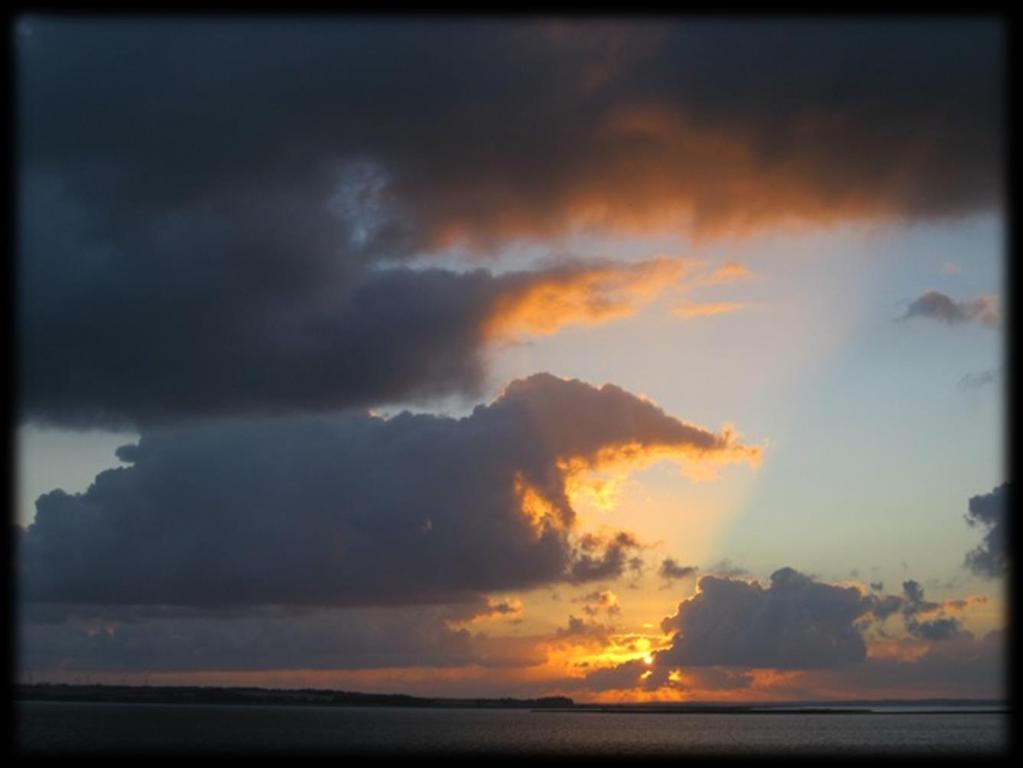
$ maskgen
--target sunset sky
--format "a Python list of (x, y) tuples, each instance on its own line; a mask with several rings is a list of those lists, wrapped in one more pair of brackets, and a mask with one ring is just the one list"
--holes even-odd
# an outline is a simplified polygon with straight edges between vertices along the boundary
[(94, 19), (37, 16), (15, 23), (17, 164), (17, 477), (18, 671), (23, 680), (307, 686), (445, 696), (570, 696), (576, 700), (743, 700), (1003, 695), (1008, 472), (1005, 466), (1004, 31), (997, 20), (563, 19)]

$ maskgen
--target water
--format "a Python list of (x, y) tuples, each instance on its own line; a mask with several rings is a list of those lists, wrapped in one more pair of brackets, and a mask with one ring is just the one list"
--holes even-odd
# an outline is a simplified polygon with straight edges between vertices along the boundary
[(17, 702), (16, 711), (17, 738), (22, 752), (222, 752), (288, 753), (371, 752), (632, 754), (871, 753), (961, 754), (1002, 752), (1008, 748), (1009, 716), (1005, 714), (782, 714), (616, 714), (541, 712), (522, 710), (366, 708), (358, 707), (170, 705), (51, 702)]

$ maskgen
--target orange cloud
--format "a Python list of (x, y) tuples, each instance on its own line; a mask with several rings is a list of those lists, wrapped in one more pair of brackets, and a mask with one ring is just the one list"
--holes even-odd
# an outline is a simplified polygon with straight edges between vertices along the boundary
[(630, 315), (637, 306), (650, 301), (680, 278), (684, 270), (684, 264), (678, 259), (660, 258), (629, 265), (604, 265), (580, 269), (551, 270), (523, 283), (519, 288), (508, 291), (498, 298), (484, 328), (484, 335), (491, 339), (512, 338), (529, 335), (550, 335), (566, 325), (596, 324)]
[(675, 308), (672, 313), (681, 317), (694, 317), (709, 316), (730, 313), (743, 309), (746, 305), (739, 303), (709, 303), (707, 304), (685, 304)]
[[(755, 467), (761, 462), (763, 447), (745, 444), (728, 424), (717, 433), (671, 417), (648, 398), (640, 398), (610, 384), (598, 389), (546, 374), (511, 383), (494, 404), (515, 409), (518, 417), (535, 432), (535, 439), (554, 457), (555, 483), (544, 485), (520, 471), (515, 475), (514, 486), (522, 515), (528, 519), (537, 538), (549, 531), (572, 530), (576, 519), (573, 505), (586, 495), (592, 495), (609, 509), (614, 507), (614, 491), (620, 481), (630, 473), (661, 460), (678, 463), (687, 474), (700, 480), (712, 477), (716, 467), (743, 461)], [(593, 478), (593, 473), (603, 473), (604, 477)]]
[(521, 472), (515, 474), (513, 489), (520, 500), (521, 512), (529, 521), (537, 538), (542, 537), (548, 530), (563, 531), (572, 524), (572, 510), (562, 506), (557, 506), (546, 498), (541, 491), (526, 481)]
[(918, 660), (927, 654), (929, 647), (929, 643), (918, 639), (904, 637), (898, 638), (871, 639), (867, 645), (867, 652), (868, 658), (873, 659), (913, 662)]
[[(763, 453), (762, 446), (741, 444), (732, 429), (726, 425), (712, 448), (685, 443), (647, 443), (636, 441), (603, 447), (590, 456), (575, 456), (560, 460), (557, 467), (564, 473), (567, 493), (577, 496), (590, 495), (596, 497), (607, 510), (613, 508), (614, 492), (623, 478), (633, 472), (661, 461), (677, 462), (689, 478), (699, 480), (716, 478), (715, 468), (729, 463), (745, 462), (754, 467), (759, 466)], [(611, 475), (610, 479), (590, 479), (594, 471)]]
[(745, 279), (749, 278), (753, 273), (745, 267), (735, 262), (728, 262), (717, 269), (708, 279), (714, 282), (721, 282)]
[[(827, 174), (828, 161), (835, 167), (831, 146), (820, 145), (815, 136), (831, 133), (839, 137), (844, 129), (842, 118), (804, 115), (793, 119), (790, 130), (794, 144), (802, 143), (803, 151), (790, 151), (783, 162), (772, 162), (742, 130), (720, 131), (697, 124), (679, 109), (655, 104), (612, 109), (595, 127), (586, 147), (599, 162), (579, 165), (555, 180), (555, 189), (545, 190), (542, 205), (538, 196), (522, 197), (499, 179), (473, 185), (471, 198), (466, 190), (448, 189), (444, 198), (425, 201), (424, 212), (433, 226), (426, 235), (426, 248), (443, 249), (457, 244), (486, 252), (505, 242), (523, 239), (543, 240), (578, 231), (608, 232), (619, 235), (686, 233), (697, 243), (722, 238), (747, 238), (766, 230), (806, 231), (853, 221), (902, 218), (915, 212), (907, 183), (929, 159), (930, 147), (925, 142), (903, 148), (902, 168), (910, 173), (878, 173), (867, 183), (849, 183), (837, 173)], [(842, 171), (848, 178), (857, 172), (847, 166)]]

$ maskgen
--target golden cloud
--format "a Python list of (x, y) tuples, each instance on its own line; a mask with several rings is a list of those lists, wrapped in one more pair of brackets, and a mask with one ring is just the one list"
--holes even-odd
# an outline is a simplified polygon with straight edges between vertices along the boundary
[(743, 309), (746, 305), (739, 303), (708, 303), (704, 304), (685, 304), (675, 308), (672, 313), (678, 316), (688, 318), (695, 317), (710, 316), (735, 312)]
[(552, 334), (567, 325), (592, 325), (628, 316), (639, 306), (652, 300), (679, 279), (684, 271), (684, 264), (680, 259), (658, 258), (632, 264), (601, 265), (589, 268), (553, 270), (506, 292), (498, 298), (484, 328), (485, 338), (499, 339)]

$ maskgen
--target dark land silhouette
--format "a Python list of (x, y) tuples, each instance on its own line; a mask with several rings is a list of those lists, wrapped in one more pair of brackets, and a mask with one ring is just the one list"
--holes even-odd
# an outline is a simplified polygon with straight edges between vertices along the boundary
[(923, 712), (916, 708), (914, 714), (955, 712), (960, 714), (1009, 712), (1009, 704), (1003, 701), (970, 699), (862, 700), (760, 703), (658, 702), (608, 704), (577, 703), (569, 697), (559, 696), (520, 699), (508, 697), (494, 698), (454, 698), (354, 692), (325, 689), (275, 689), (249, 687), (170, 686), (36, 683), (16, 685), (15, 700), (115, 703), (352, 706), (359, 707), (479, 708), (507, 708), (565, 712), (626, 714), (630, 713), (815, 714), (869, 714), (879, 707), (901, 707), (928, 708)]

